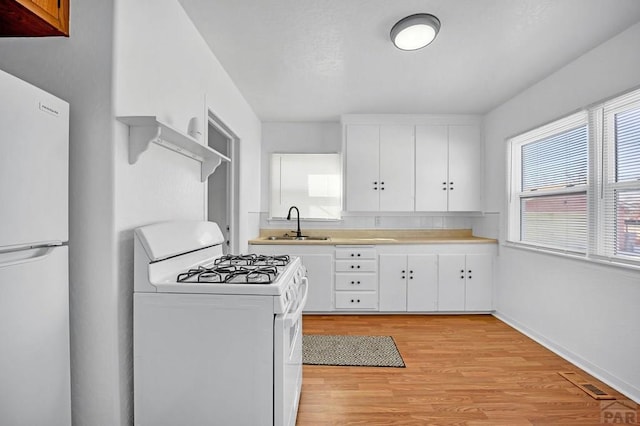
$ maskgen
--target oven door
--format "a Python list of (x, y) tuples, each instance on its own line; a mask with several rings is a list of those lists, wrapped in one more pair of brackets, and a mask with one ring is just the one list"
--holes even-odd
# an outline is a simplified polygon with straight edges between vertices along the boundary
[(289, 312), (275, 316), (274, 343), (274, 426), (294, 426), (296, 422), (297, 411), (302, 383), (302, 312), (306, 303), (308, 294), (308, 283), (307, 278), (303, 277), (297, 300), (292, 303)]

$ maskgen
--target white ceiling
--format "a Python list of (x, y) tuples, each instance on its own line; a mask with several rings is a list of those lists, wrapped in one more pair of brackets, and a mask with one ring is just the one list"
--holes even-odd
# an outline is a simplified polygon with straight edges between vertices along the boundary
[[(344, 113), (485, 113), (566, 64), (640, 20), (640, 1), (636, 0), (179, 0), (221, 63), (262, 121), (335, 121)], [(443, 24), (438, 37), (429, 47), (413, 52), (404, 52), (396, 49), (389, 40), (389, 32), (394, 23), (408, 15), (421, 12), (435, 14)]]

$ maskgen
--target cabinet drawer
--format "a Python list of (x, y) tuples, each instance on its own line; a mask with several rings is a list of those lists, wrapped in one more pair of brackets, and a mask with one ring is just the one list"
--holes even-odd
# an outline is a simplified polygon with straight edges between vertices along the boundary
[(360, 292), (348, 291), (340, 291), (335, 293), (335, 305), (336, 309), (365, 310), (377, 310), (378, 300), (377, 292), (373, 291)]
[(377, 263), (375, 260), (335, 260), (335, 268), (336, 272), (375, 272)]
[(336, 290), (349, 290), (353, 291), (372, 290), (377, 290), (377, 277), (375, 274), (347, 273), (338, 273), (336, 276)]
[(376, 249), (373, 247), (343, 247), (336, 249), (336, 259), (376, 259)]

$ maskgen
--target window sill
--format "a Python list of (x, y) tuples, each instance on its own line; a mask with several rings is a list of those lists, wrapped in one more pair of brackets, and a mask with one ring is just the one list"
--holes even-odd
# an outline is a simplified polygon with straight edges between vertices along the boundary
[(632, 261), (626, 262), (619, 259), (610, 259), (599, 257), (592, 257), (582, 254), (578, 254), (574, 252), (555, 250), (553, 249), (535, 246), (510, 241), (506, 241), (501, 244), (502, 246), (547, 255), (562, 257), (569, 259), (581, 261), (591, 264), (605, 266), (628, 271), (640, 272), (640, 261)]

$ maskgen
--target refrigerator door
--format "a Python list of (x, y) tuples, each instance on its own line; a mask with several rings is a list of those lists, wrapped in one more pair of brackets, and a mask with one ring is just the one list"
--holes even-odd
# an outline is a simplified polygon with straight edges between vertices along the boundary
[(68, 284), (68, 247), (61, 246), (26, 250), (0, 254), (0, 424), (16, 426), (67, 426), (71, 425), (70, 389), (69, 307)]
[(0, 198), (3, 204), (0, 214), (0, 251), (12, 248), (43, 244), (68, 240), (68, 168), (69, 104), (7, 73), (0, 71), (0, 168)]

